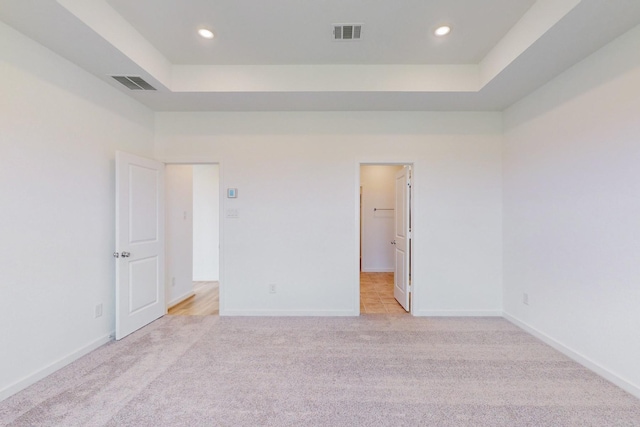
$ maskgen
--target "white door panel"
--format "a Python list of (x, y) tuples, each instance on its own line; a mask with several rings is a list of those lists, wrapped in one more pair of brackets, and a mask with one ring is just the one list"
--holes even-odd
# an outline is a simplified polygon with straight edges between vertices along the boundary
[[(129, 272), (129, 283), (157, 283), (159, 280), (158, 276), (159, 258), (158, 256), (128, 262)], [(144, 309), (158, 302), (158, 294), (154, 286), (129, 286), (129, 314), (135, 314), (139, 311)]]
[(166, 313), (164, 286), (164, 164), (156, 161), (117, 151), (116, 156), (116, 254), (120, 256), (116, 258), (116, 339), (120, 339), (162, 316)]
[(159, 171), (135, 164), (129, 164), (129, 169), (130, 213), (136, 213), (130, 216), (129, 241), (136, 244), (140, 243), (157, 241), (159, 237), (158, 220), (158, 199), (157, 195), (158, 189)]
[(401, 304), (405, 310), (410, 311), (409, 270), (409, 247), (410, 243), (409, 232), (410, 198), (410, 171), (409, 167), (405, 167), (396, 173), (395, 198), (395, 225), (394, 230), (395, 265), (394, 278), (394, 298)]

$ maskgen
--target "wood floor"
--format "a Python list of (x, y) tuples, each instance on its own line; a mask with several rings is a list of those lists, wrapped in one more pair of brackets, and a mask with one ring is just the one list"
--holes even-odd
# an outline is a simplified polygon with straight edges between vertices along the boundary
[(172, 307), (168, 311), (168, 315), (196, 316), (201, 315), (219, 315), (219, 282), (194, 282), (194, 291), (195, 295), (180, 303)]
[(360, 308), (361, 314), (382, 314), (389, 313), (398, 314), (407, 313), (401, 305), (395, 300), (393, 292), (393, 286), (394, 273), (368, 273), (360, 272)]

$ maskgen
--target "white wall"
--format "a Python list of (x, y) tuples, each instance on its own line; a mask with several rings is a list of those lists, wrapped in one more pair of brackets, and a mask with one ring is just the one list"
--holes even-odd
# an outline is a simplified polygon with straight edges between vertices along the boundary
[[(565, 350), (640, 397), (640, 208), (640, 54), (640, 26), (577, 65), (505, 112), (504, 186), (504, 307), (507, 314), (547, 338), (561, 344)], [(523, 293), (528, 293), (529, 305), (522, 304)]]
[[(502, 305), (501, 118), (500, 113), (158, 113), (156, 117), (156, 154), (159, 159), (222, 161), (222, 186), (239, 188), (239, 199), (224, 199), (223, 211), (237, 209), (239, 218), (222, 218), (221, 314), (358, 314), (359, 190), (356, 185), (360, 162), (384, 162), (413, 163), (415, 168), (414, 187), (416, 221), (414, 247), (415, 310), (417, 314), (500, 314)], [(268, 284), (277, 284), (276, 294), (268, 293)]]
[(194, 173), (192, 165), (165, 165), (165, 194), (166, 216), (165, 220), (166, 264), (165, 274), (167, 295), (166, 296), (167, 306), (170, 307), (193, 295), (193, 237), (194, 223), (193, 200), (193, 177)]
[(219, 277), (219, 166), (215, 164), (193, 165), (193, 207), (194, 211), (193, 224), (193, 281), (217, 281)]
[[(0, 22), (0, 196), (0, 259), (2, 263), (2, 277), (0, 281), (0, 323), (2, 330), (0, 345), (0, 400), (107, 340), (114, 328), (114, 249), (115, 236), (114, 159), (116, 149), (146, 156), (152, 156), (154, 116), (148, 109)], [(103, 317), (94, 318), (96, 304), (103, 304)]]
[[(362, 189), (362, 248), (362, 272), (394, 272), (394, 248), (390, 243), (394, 238), (395, 173), (404, 166), (374, 165), (363, 165), (360, 170), (360, 182)], [(374, 211), (375, 208), (382, 209), (391, 209)]]

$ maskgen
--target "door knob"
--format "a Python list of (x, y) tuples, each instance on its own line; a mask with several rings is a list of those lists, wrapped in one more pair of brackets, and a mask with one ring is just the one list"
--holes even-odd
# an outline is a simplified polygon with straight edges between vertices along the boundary
[(113, 255), (114, 258), (119, 258), (120, 256), (121, 255), (117, 252), (114, 252)]
[(124, 250), (121, 254), (121, 255), (123, 258), (130, 257), (131, 254), (128, 252), (124, 252)]
[(390, 242), (392, 245), (396, 245), (396, 241), (394, 240)]

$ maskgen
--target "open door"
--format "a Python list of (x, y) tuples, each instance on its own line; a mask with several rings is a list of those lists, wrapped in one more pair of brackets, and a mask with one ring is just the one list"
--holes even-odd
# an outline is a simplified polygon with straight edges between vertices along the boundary
[(116, 251), (114, 255), (116, 259), (116, 340), (120, 339), (166, 314), (164, 280), (164, 164), (156, 161), (117, 151), (116, 156)]
[(395, 259), (394, 282), (394, 297), (402, 306), (406, 311), (410, 311), (410, 255), (409, 251), (410, 243), (410, 167), (406, 166), (396, 173), (395, 190), (395, 216), (394, 237)]

